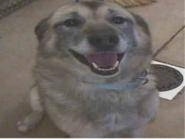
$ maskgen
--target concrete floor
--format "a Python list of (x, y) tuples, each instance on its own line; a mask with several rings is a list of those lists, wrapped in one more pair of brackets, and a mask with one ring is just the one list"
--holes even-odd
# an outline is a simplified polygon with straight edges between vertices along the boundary
[[(31, 74), (31, 69), (34, 64), (34, 59), (37, 42), (33, 31), (35, 26), (40, 20), (48, 15), (52, 11), (61, 5), (69, 1), (70, 0), (39, 0), (7, 17), (1, 20), (0, 21), (0, 137), (61, 137), (65, 136), (52, 124), (52, 122), (46, 117), (39, 127), (27, 134), (21, 134), (17, 132), (15, 126), (16, 122), (28, 114), (30, 110), (28, 102), (28, 91), (33, 82)], [(184, 0), (158, 0), (158, 2), (149, 6), (135, 8), (130, 10), (143, 16), (148, 22), (150, 26), (153, 37), (153, 48), (154, 52), (160, 49), (165, 43), (169, 41), (165, 46), (155, 58), (159, 60), (176, 65), (184, 67), (184, 30), (182, 30), (176, 35), (174, 39), (170, 41), (169, 40), (174, 34), (184, 26)], [(161, 103), (157, 118), (153, 123), (149, 125), (146, 133), (146, 137), (185, 137), (184, 132), (185, 132), (184, 123), (185, 119), (184, 112), (184, 90), (172, 101), (161, 100)]]

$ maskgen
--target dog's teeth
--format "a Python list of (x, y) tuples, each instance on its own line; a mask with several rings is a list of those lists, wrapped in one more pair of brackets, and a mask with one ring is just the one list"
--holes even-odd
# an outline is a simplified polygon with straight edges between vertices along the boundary
[(99, 69), (98, 65), (96, 63), (92, 63), (93, 67), (97, 69)]
[(119, 65), (119, 61), (117, 61), (114, 66), (113, 68), (117, 68)]
[(94, 68), (100, 71), (108, 71), (115, 70), (119, 65), (119, 61), (117, 61), (112, 68), (106, 69), (105, 69), (98, 67), (98, 65), (97, 64), (93, 62), (92, 64)]

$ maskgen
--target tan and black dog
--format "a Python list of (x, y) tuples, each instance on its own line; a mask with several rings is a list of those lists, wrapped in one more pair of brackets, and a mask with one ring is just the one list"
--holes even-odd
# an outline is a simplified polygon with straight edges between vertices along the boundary
[(39, 23), (35, 30), (39, 41), (38, 52), (36, 62), (34, 69), (35, 85), (31, 91), (31, 104), (33, 111), (26, 119), (18, 123), (18, 129), (23, 132), (35, 127), (42, 118), (45, 112), (48, 114), (55, 124), (60, 130), (64, 131), (72, 137), (141, 137), (140, 133), (145, 127), (155, 116), (158, 105), (158, 94), (155, 85), (155, 81), (150, 72), (150, 64), (152, 56), (151, 45), (151, 38), (149, 30), (144, 20), (140, 17), (127, 11), (120, 6), (116, 4), (103, 1), (84, 1), (82, 2), (69, 4), (60, 8), (48, 17)]

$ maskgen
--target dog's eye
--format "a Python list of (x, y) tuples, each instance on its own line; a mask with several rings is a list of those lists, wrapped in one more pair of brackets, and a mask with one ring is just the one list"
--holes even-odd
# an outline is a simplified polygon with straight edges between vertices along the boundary
[(116, 16), (112, 18), (111, 21), (112, 23), (117, 24), (122, 24), (126, 22), (127, 21), (124, 17), (118, 16)]
[(64, 21), (63, 24), (64, 25), (67, 27), (76, 27), (81, 25), (82, 24), (81, 20), (77, 19), (68, 19)]

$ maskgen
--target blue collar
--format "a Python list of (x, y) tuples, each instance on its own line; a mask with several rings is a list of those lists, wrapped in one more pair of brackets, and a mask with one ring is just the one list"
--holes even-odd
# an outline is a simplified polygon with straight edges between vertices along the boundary
[(147, 83), (148, 81), (147, 77), (145, 77), (149, 74), (147, 73), (149, 72), (145, 71), (141, 73), (140, 73), (136, 78), (127, 83), (118, 82), (114, 83), (90, 83), (94, 88), (106, 90), (113, 91), (122, 91), (127, 90), (125, 91), (130, 91), (135, 89), (141, 85), (143, 85)]
[(121, 91), (125, 90), (129, 91), (134, 89), (138, 87), (142, 84), (143, 84), (143, 80), (139, 80), (141, 81), (130, 82), (126, 84), (120, 84), (122, 83), (117, 84), (113, 83), (114, 84), (109, 83), (105, 84), (97, 84), (96, 83), (95, 88), (107, 90), (114, 91)]

